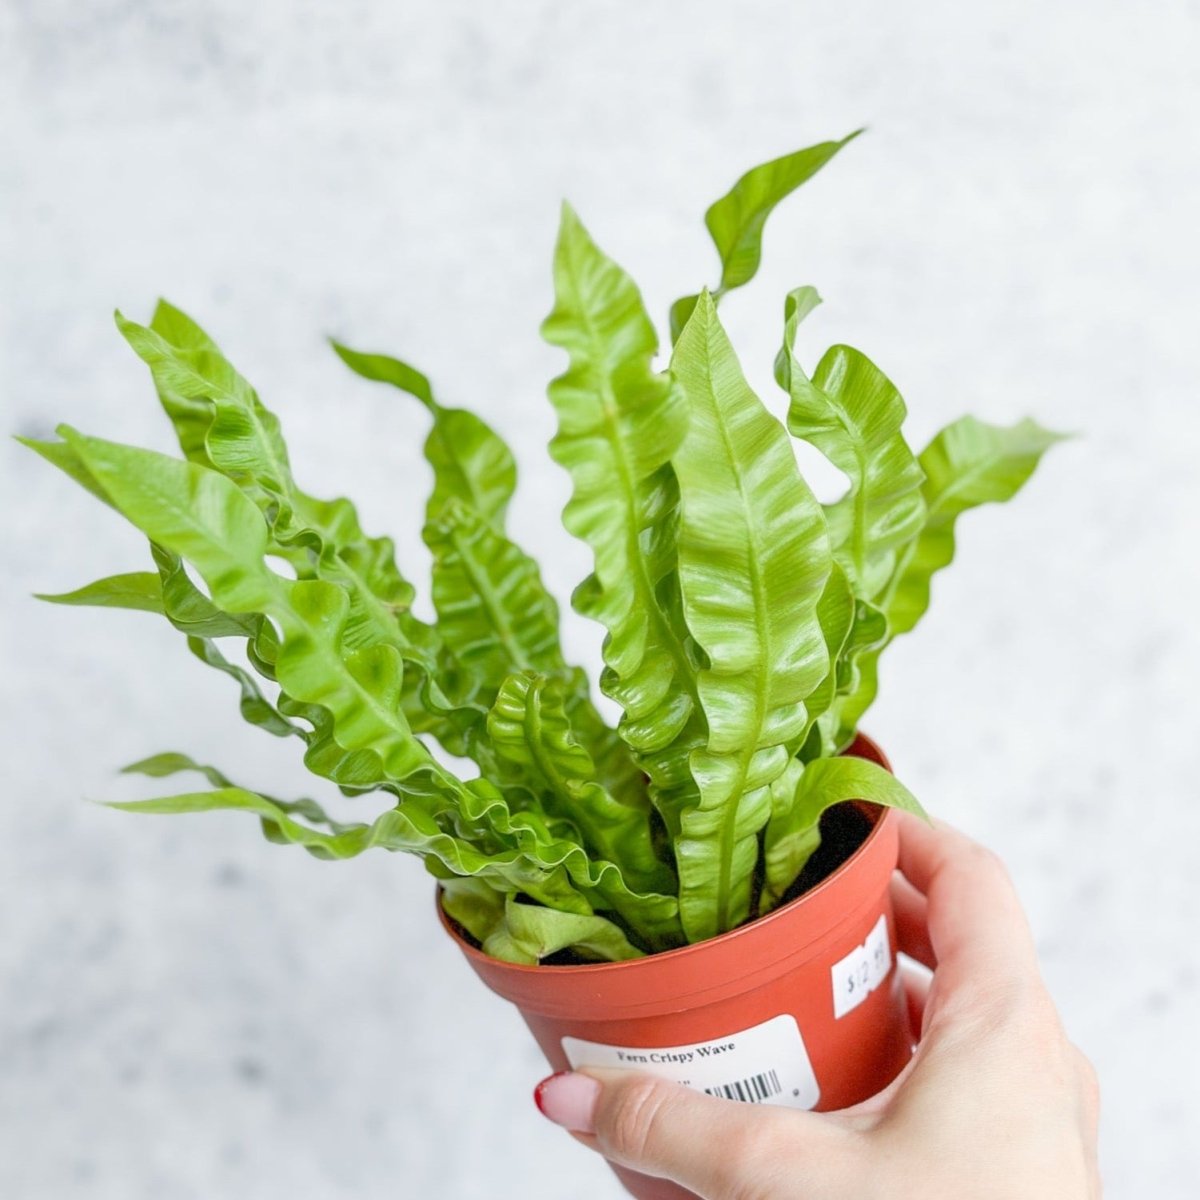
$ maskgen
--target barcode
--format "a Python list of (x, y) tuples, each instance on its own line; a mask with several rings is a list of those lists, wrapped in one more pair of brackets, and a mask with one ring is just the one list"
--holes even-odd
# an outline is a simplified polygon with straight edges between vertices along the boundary
[(756, 1103), (762, 1102), (781, 1092), (782, 1088), (776, 1070), (771, 1070), (746, 1079), (703, 1089), (707, 1094), (728, 1099)]

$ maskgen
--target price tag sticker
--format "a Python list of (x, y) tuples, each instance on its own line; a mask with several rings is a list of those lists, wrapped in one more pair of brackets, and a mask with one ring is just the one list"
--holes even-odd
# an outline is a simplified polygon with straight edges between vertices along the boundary
[(831, 967), (834, 1016), (839, 1019), (854, 1009), (887, 978), (894, 963), (889, 940), (886, 914), (882, 914), (862, 944)]

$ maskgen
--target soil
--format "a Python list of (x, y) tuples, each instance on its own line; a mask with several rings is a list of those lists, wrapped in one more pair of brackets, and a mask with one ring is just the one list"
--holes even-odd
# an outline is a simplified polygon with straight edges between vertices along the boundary
[(783, 896), (781, 904), (794, 900), (830, 875), (848, 859), (862, 844), (873, 826), (871, 820), (855, 802), (837, 804), (825, 812), (820, 821), (821, 842), (816, 852), (812, 855), (799, 875)]

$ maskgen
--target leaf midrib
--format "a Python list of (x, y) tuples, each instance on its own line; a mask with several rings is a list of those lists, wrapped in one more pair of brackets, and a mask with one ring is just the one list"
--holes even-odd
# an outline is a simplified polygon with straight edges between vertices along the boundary
[(526, 730), (526, 742), (529, 747), (536, 768), (550, 788), (561, 799), (569, 799), (565, 783), (560, 773), (545, 749), (542, 732), (543, 728), (541, 709), (541, 683), (535, 680), (530, 682), (525, 698)]
[[(312, 636), (313, 642), (318, 648), (322, 658), (332, 665), (334, 674), (341, 676), (344, 683), (364, 697), (368, 705), (401, 740), (412, 736), (406, 725), (402, 727), (396, 722), (396, 714), (380, 705), (375, 699), (353, 676), (339, 657), (331, 652), (321, 638)], [(268, 591), (267, 599), (276, 606), (276, 612), (300, 623), (311, 631), (311, 627), (294, 609), (287, 595), (287, 581), (273, 573), (259, 559), (238, 561), (235, 557), (234, 562), (243, 571), (263, 574)], [(207, 541), (214, 540), (223, 545), (223, 539), (196, 519), (193, 510), (178, 503), (172, 494), (156, 487), (152, 492), (159, 507), (173, 513), (182, 526)], [(436, 768), (436, 763), (417, 739), (413, 738), (419, 748)]]
[[(470, 472), (465, 468), (463, 456), (458, 453), (452, 439), (448, 437), (442, 427), (442, 415), (456, 410), (447, 410), (438, 405), (432, 409), (434, 418), (433, 432), (439, 443), (446, 461), (450, 463), (459, 480), (459, 487), (469, 495), (471, 505), (483, 518), (486, 512), (482, 490), (477, 488)], [(441, 514), (430, 513), (431, 518)]]
[(683, 651), (657, 601), (644, 557), (640, 552), (638, 529), (641, 507), (631, 465), (627, 459), (624, 440), (621, 436), (618, 405), (604, 354), (604, 343), (595, 328), (589, 308), (582, 301), (583, 291), (577, 271), (572, 271), (579, 313), (588, 341), (592, 360), (606, 365), (598, 371), (601, 396), (601, 409), (621, 484), (621, 492), (626, 512), (624, 535), (627, 561), (635, 565), (635, 584), (645, 611), (649, 614), (657, 636), (657, 643), (666, 648), (674, 664), (675, 676), (689, 696), (695, 709), (699, 707), (698, 692)]
[(450, 541), (458, 555), (460, 564), (464, 573), (488, 615), (502, 645), (509, 657), (511, 663), (519, 669), (531, 669), (532, 666), (519, 643), (496, 594), (488, 582), (485, 574), (478, 569), (475, 561), (467, 551), (464, 530), (456, 523), (452, 523), (449, 532)]
[[(156, 335), (170, 348), (170, 357), (184, 368), (189, 375), (215, 396), (219, 396), (239, 410), (246, 412), (253, 424), (259, 443), (263, 448), (281, 491), (289, 492), (290, 469), (287, 463), (279, 458), (271, 444), (260, 416), (253, 392), (248, 383), (246, 385), (251, 394), (250, 402), (245, 402), (241, 397), (202, 374), (181, 356), (180, 351), (160, 335)], [(211, 424), (204, 437), (205, 448), (211, 458), (211, 450), (208, 445), (208, 435), (211, 430)]]
[[(755, 690), (755, 740), (738, 755), (737, 783), (723, 818), (720, 833), (717, 911), (718, 932), (724, 932), (728, 926), (733, 853), (735, 847), (737, 820), (743, 798), (743, 786), (750, 763), (758, 748), (758, 736), (762, 728), (766, 707), (765, 689), (762, 682), (766, 677), (766, 672), (758, 674), (759, 685)], [(748, 520), (745, 524), (751, 548), (749, 559), (751, 584), (756, 622), (767, 631), (764, 636), (767, 664), (774, 664), (773, 643), (769, 623), (763, 621), (763, 585), (759, 563), (759, 540), (756, 524)], [(736, 482), (743, 513), (748, 511), (745, 487), (716, 398), (714, 389), (710, 388), (715, 423)]]

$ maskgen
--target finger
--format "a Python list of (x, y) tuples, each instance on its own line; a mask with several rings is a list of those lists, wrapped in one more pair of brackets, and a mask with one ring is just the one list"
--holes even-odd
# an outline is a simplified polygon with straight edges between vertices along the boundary
[(764, 1194), (779, 1172), (794, 1169), (801, 1161), (821, 1163), (822, 1185), (832, 1184), (838, 1166), (851, 1169), (860, 1154), (833, 1144), (850, 1135), (813, 1114), (771, 1106), (744, 1104), (712, 1097), (674, 1083), (635, 1071), (591, 1069), (560, 1074), (543, 1081), (535, 1095), (544, 1115), (586, 1137), (579, 1138), (608, 1158), (643, 1173), (672, 1180), (710, 1200), (724, 1200), (735, 1195)]
[(1010, 990), (1012, 986), (1040, 980), (1032, 935), (1009, 876), (998, 857), (960, 832), (939, 821), (933, 828), (911, 815), (899, 811), (900, 853), (898, 866), (912, 886), (926, 897), (926, 923), (931, 950), (948, 992), (963, 986), (978, 996), (994, 989), (998, 995)]
[(927, 924), (927, 900), (902, 874), (894, 873), (891, 883), (891, 894), (895, 916), (898, 947), (904, 953), (931, 969), (936, 968), (936, 959), (929, 936)]
[(919, 1040), (923, 1032), (926, 1009), (933, 976), (927, 969), (918, 964), (904, 963), (902, 967), (902, 977), (911, 1030), (915, 1039)]

